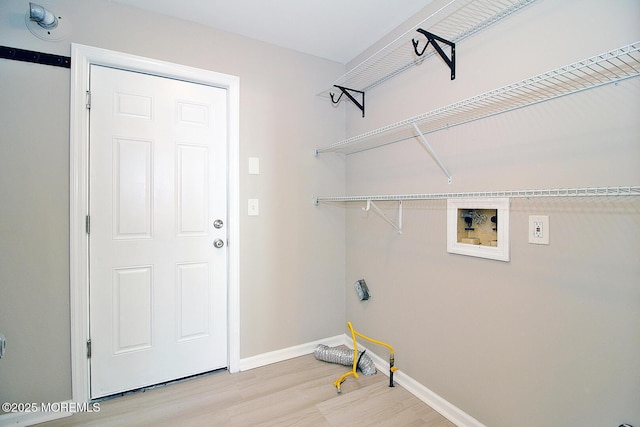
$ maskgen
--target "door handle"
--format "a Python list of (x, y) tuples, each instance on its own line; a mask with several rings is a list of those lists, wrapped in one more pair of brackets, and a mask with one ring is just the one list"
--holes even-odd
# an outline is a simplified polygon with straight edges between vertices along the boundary
[(218, 229), (222, 228), (224, 223), (223, 222), (221, 219), (216, 219), (213, 224), (214, 228)]
[(221, 239), (216, 239), (213, 243), (214, 247), (218, 248), (222, 248), (224, 245), (224, 241)]

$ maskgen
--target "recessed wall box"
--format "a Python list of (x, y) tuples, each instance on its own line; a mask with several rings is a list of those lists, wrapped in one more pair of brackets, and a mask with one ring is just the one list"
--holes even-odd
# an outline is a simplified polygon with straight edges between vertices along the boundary
[(356, 291), (361, 301), (362, 300), (368, 300), (370, 297), (368, 287), (364, 279), (359, 279), (361, 280), (356, 281), (355, 286)]
[(447, 200), (447, 251), (451, 253), (505, 261), (510, 261), (509, 242), (509, 208), (510, 204), (508, 198), (457, 198)]

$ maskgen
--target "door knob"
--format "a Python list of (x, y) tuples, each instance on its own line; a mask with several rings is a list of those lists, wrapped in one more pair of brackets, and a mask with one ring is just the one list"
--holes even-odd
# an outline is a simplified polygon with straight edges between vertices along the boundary
[(224, 245), (224, 241), (221, 239), (216, 239), (213, 243), (214, 247), (218, 248), (222, 248)]
[(219, 229), (223, 227), (223, 221), (219, 219), (216, 219), (213, 224), (214, 228)]

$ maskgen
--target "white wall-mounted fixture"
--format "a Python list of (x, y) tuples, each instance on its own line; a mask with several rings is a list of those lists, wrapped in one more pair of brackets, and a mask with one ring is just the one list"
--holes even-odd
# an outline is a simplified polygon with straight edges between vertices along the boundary
[[(505, 261), (510, 261), (509, 236), (509, 210), (510, 202), (509, 198), (493, 198), (489, 199), (473, 198), (447, 199), (447, 251), (451, 253)], [(459, 226), (460, 223), (464, 224), (468, 212), (487, 211), (495, 212), (495, 223), (493, 215), (485, 221), (485, 226), (494, 229), (495, 239), (484, 241), (476, 236), (466, 235), (465, 225)], [(476, 228), (467, 225), (467, 229)]]
[(248, 216), (258, 216), (259, 214), (259, 199), (248, 199)]
[(549, 245), (549, 235), (550, 231), (549, 222), (549, 215), (529, 215), (529, 235), (528, 242), (532, 244)]
[(38, 4), (33, 3), (29, 3), (29, 9), (26, 14), (25, 19), (26, 26), (32, 34), (41, 39), (47, 41), (59, 41), (67, 37), (68, 31), (68, 26), (63, 17)]
[(249, 157), (248, 166), (248, 173), (251, 175), (258, 175), (260, 174), (259, 163), (259, 158), (255, 157)]
[(47, 29), (52, 29), (58, 27), (58, 20), (55, 15), (47, 9), (40, 5), (33, 3), (29, 3), (29, 16), (30, 20), (35, 22), (41, 27)]

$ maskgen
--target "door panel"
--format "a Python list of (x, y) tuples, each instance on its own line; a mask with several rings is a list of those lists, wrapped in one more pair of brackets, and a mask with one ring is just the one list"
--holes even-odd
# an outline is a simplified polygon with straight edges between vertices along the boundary
[(113, 344), (114, 354), (120, 354), (133, 351), (146, 349), (152, 346), (152, 275), (153, 270), (151, 266), (142, 267), (114, 269), (112, 278), (113, 300)]
[(113, 147), (113, 176), (114, 180), (113, 191), (113, 239), (151, 238), (152, 234), (151, 226), (152, 222), (153, 207), (151, 190), (153, 186), (151, 164), (151, 155), (153, 148), (151, 141), (136, 140), (121, 138), (114, 138)]
[[(90, 275), (91, 397), (95, 398), (179, 378), (227, 366), (227, 249), (212, 246), (215, 239), (226, 241), (227, 180), (226, 90), (187, 82), (92, 65), (90, 80), (92, 99), (90, 114)], [(217, 230), (212, 224), (220, 218), (225, 226)]]
[(207, 233), (208, 203), (209, 188), (208, 183), (209, 170), (208, 161), (208, 151), (206, 147), (191, 146), (179, 143), (177, 164), (178, 168), (178, 180), (177, 214), (178, 222), (177, 229), (180, 236), (197, 235), (203, 235)]
[(178, 333), (177, 341), (182, 341), (204, 337), (209, 333), (209, 315), (210, 311), (208, 293), (208, 266), (204, 263), (191, 263), (177, 266), (176, 296), (177, 300), (177, 308), (176, 325)]

